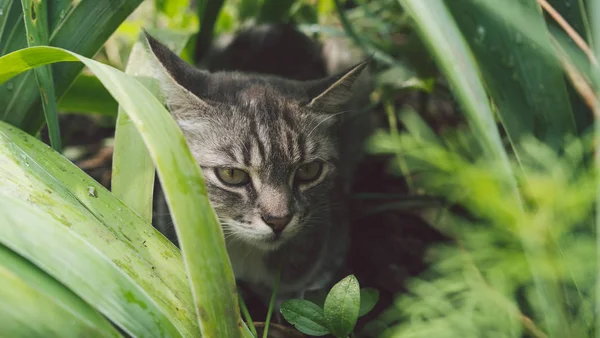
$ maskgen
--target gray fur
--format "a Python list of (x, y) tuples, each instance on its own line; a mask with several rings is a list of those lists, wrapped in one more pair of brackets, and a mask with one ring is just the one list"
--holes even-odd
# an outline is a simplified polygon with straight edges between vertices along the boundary
[[(148, 36), (150, 51), (156, 56), (158, 75), (165, 93), (167, 105), (186, 136), (187, 141), (205, 176), (210, 200), (222, 224), (229, 254), (236, 277), (268, 295), (280, 263), (285, 259), (280, 289), (282, 293), (301, 293), (307, 290), (320, 288), (331, 282), (334, 273), (341, 265), (348, 247), (348, 222), (344, 191), (361, 153), (360, 149), (341, 151), (348, 138), (365, 134), (347, 130), (348, 126), (358, 125), (348, 113), (348, 102), (353, 97), (352, 86), (366, 65), (364, 61), (339, 74), (318, 80), (304, 81), (289, 80), (269, 75), (250, 74), (227, 71), (210, 73), (191, 67), (153, 38)], [(250, 174), (252, 181), (249, 185), (238, 187), (225, 186), (216, 176), (215, 169), (221, 167), (244, 169)], [(320, 178), (306, 185), (297, 185), (294, 180), (294, 174), (299, 165), (320, 160), (324, 166)], [(266, 216), (281, 217), (290, 214), (294, 216), (278, 238), (262, 219)], [(157, 227), (176, 243), (174, 231), (157, 221)]]

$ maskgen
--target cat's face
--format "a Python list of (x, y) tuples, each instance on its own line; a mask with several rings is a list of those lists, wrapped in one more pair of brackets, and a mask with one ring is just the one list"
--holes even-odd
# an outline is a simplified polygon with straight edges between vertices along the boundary
[(343, 74), (320, 81), (301, 82), (231, 73), (208, 74), (190, 67), (163, 46), (149, 38), (151, 49), (164, 69), (162, 80), (168, 105), (184, 133), (191, 149), (203, 171), (211, 202), (220, 220), (228, 243), (241, 241), (264, 250), (274, 250), (310, 227), (322, 227), (329, 225), (331, 194), (338, 164), (337, 121), (350, 86), (362, 69), (360, 65)]

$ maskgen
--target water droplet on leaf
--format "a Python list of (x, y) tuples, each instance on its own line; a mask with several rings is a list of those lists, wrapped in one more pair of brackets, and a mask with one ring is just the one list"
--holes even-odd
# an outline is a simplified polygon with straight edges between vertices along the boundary
[(484, 27), (482, 26), (478, 26), (476, 30), (475, 42), (478, 43), (482, 43), (485, 38), (485, 36), (486, 32)]

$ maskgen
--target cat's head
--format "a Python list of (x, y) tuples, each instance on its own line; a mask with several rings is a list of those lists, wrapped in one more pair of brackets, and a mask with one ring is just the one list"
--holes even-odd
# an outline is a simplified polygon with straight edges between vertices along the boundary
[(150, 48), (157, 62), (156, 66), (168, 107), (184, 133), (192, 152), (203, 170), (210, 200), (218, 215), (228, 242), (239, 240), (265, 250), (274, 249), (310, 227), (327, 226), (330, 222), (331, 193), (340, 161), (337, 127), (345, 106), (351, 95), (351, 87), (367, 63), (361, 63), (340, 74), (315, 81), (294, 81), (273, 77), (227, 72), (208, 73), (189, 65), (152, 37), (147, 36)]

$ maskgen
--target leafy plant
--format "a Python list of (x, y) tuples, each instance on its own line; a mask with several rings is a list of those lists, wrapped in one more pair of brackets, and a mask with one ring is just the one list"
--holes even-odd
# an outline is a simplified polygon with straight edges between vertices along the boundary
[[(30, 68), (54, 62), (81, 61), (89, 67), (127, 112), (148, 148), (159, 174), (173, 214), (177, 231), (185, 240), (181, 241), (183, 261), (174, 246), (132, 210), (66, 160), (31, 137), (4, 123), (0, 124), (3, 162), (0, 186), (3, 235), (0, 240), (3, 245), (31, 261), (74, 293), (96, 308), (89, 315), (99, 312), (131, 335), (189, 336), (200, 331), (207, 336), (225, 334), (232, 337), (245, 335), (239, 314), (233, 277), (219, 224), (207, 198), (201, 173), (186, 145), (180, 130), (160, 102), (138, 82), (122, 72), (72, 52), (52, 47), (31, 47), (0, 57), (0, 81), (4, 82)], [(31, 317), (28, 323), (13, 321), (2, 327), (5, 332), (24, 332), (37, 322)], [(55, 331), (66, 326), (65, 320), (52, 323)], [(99, 272), (106, 278), (85, 278)], [(2, 302), (2, 307), (13, 308), (12, 302)], [(72, 266), (73, 270), (65, 270), (63, 266)]]
[[(418, 191), (443, 198), (451, 204), (461, 206), (467, 214), (446, 212), (432, 223), (454, 240), (454, 244), (430, 249), (430, 271), (408, 283), (409, 292), (400, 296), (394, 307), (380, 318), (389, 328), (376, 333), (390, 337), (474, 337), (491, 336), (514, 337), (593, 337), (597, 331), (594, 298), (598, 296), (596, 242), (597, 165), (593, 161), (595, 149), (589, 127), (593, 123), (590, 109), (596, 109), (597, 64), (585, 41), (587, 15), (583, 2), (570, 2), (574, 8), (562, 6), (563, 13), (568, 14), (582, 31), (583, 38), (563, 23), (561, 15), (545, 0), (526, 2), (512, 1), (500, 7), (493, 1), (426, 1), (400, 0), (447, 80), (461, 107), (469, 128), (462, 128), (437, 135), (415, 113), (405, 112), (398, 117), (406, 127), (406, 132), (380, 132), (370, 142), (371, 151), (395, 155), (394, 168), (403, 174), (410, 174)], [(542, 16), (542, 6), (549, 15), (549, 25)], [(562, 23), (558, 31), (554, 22)]]
[(323, 309), (311, 301), (300, 299), (293, 299), (285, 301), (281, 306), (281, 312), (285, 319), (292, 324), (300, 331), (306, 334), (314, 336), (322, 336), (331, 334), (339, 338), (344, 338), (349, 336), (353, 330), (358, 318), (365, 315), (371, 311), (377, 302), (380, 293), (375, 289), (369, 288), (360, 289), (358, 281), (354, 275), (349, 275), (334, 285), (327, 295)]

